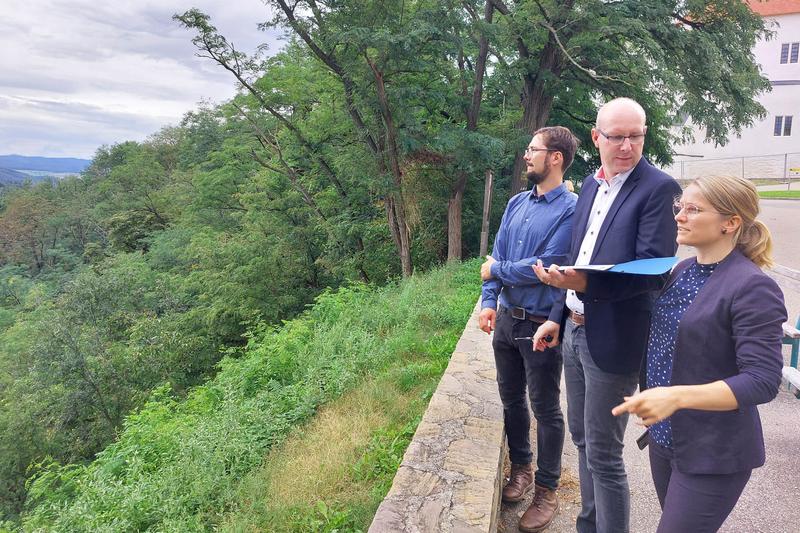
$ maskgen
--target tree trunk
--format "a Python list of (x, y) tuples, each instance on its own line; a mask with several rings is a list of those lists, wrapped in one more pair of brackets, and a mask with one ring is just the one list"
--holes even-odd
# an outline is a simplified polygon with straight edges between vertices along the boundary
[[(448, 204), (448, 253), (447, 262), (461, 261), (462, 257), (462, 225), (463, 199), (468, 177), (465, 172), (459, 171), (458, 176), (451, 189)], [(479, 119), (482, 96), (483, 82), (489, 47), (488, 34), (483, 32), (479, 40), (479, 53), (476, 61), (475, 78), (470, 105), (467, 111), (467, 131), (476, 131)], [(484, 12), (484, 21), (487, 25), (492, 23), (494, 9), (494, 5), (491, 0), (486, 0)], [(463, 61), (459, 61), (459, 68), (463, 71)]]
[(463, 200), (464, 193), (467, 181), (467, 174), (463, 171), (459, 171), (459, 175), (452, 189), (448, 203), (448, 251), (447, 262), (461, 261), (462, 256), (462, 222)]
[(485, 180), (484, 201), (483, 208), (481, 232), (480, 240), (479, 257), (483, 258), (488, 252), (488, 236), (489, 222), (492, 199), (492, 189), (493, 175), (492, 171), (487, 170)]
[[(553, 102), (553, 94), (546, 90), (544, 72), (552, 73), (556, 78), (560, 75), (562, 68), (557, 46), (551, 36), (540, 55), (538, 71), (535, 76), (525, 74), (522, 99), (523, 111), (523, 117), (518, 125), (519, 129), (530, 135), (539, 128), (544, 127), (547, 123)], [(524, 174), (525, 164), (521, 151), (516, 157), (512, 177), (511, 197), (524, 189), (526, 185), (526, 178)]]
[(398, 245), (401, 261), (402, 272), (404, 277), (410, 277), (413, 273), (413, 267), (410, 250), (410, 231), (406, 220), (404, 199), (402, 193), (402, 171), (400, 165), (400, 154), (397, 141), (397, 133), (385, 88), (383, 72), (378, 69), (376, 65), (365, 52), (365, 58), (374, 75), (379, 107), (385, 130), (386, 148), (385, 152), (388, 156), (389, 166), (394, 183), (394, 189), (389, 195), (390, 201), (388, 205), (387, 213), (390, 217), (389, 223), (396, 235), (395, 241)]
[(413, 266), (411, 258), (410, 245), (407, 231), (404, 232), (398, 220), (396, 205), (394, 197), (390, 195), (386, 197), (385, 206), (387, 214), (387, 218), (392, 236), (400, 255), (402, 272), (404, 277), (412, 276), (413, 271)]
[[(551, 33), (538, 59), (538, 64), (535, 72), (528, 71), (523, 78), (523, 93), (522, 98), (523, 116), (517, 127), (531, 136), (538, 128), (546, 126), (553, 103), (553, 93), (546, 86), (546, 78), (559, 79), (565, 67), (565, 60), (555, 36)], [(522, 172), (525, 167), (522, 152), (516, 156), (512, 176), (511, 197), (525, 188), (526, 179)], [(551, 26), (567, 20), (555, 20), (554, 17), (563, 18), (571, 12), (575, 0), (566, 0), (561, 2), (555, 13), (547, 14), (540, 4), (539, 8), (542, 14)], [(530, 52), (522, 38), (518, 36), (517, 43), (520, 62), (527, 62), (532, 60)], [(507, 16), (511, 16), (510, 10), (502, 0), (492, 0), (500, 12)]]

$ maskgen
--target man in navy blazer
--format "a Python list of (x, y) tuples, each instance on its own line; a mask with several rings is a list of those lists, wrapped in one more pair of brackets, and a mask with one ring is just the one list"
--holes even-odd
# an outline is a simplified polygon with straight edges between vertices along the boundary
[[(627, 418), (612, 416), (611, 409), (636, 390), (641, 362), (645, 354), (653, 299), (667, 277), (641, 276), (572, 270), (561, 273), (552, 266), (548, 271), (540, 265), (534, 268), (543, 282), (567, 290), (565, 306), (554, 306), (548, 320), (537, 331), (534, 340), (537, 349), (545, 348), (547, 335), (552, 335), (556, 344), (561, 337), (568, 405), (568, 422), (573, 441), (578, 450), (582, 509), (575, 524), (578, 532), (607, 532), (620, 533), (629, 531), (630, 494), (622, 456), (623, 440)], [(572, 265), (613, 264), (644, 258), (673, 256), (676, 251), (676, 225), (672, 211), (673, 198), (681, 194), (681, 188), (674, 179), (651, 165), (642, 155), (646, 126), (646, 113), (636, 101), (626, 98), (618, 98), (607, 103), (598, 110), (596, 127), (592, 129), (592, 139), (600, 154), (601, 169), (585, 178), (575, 210), (570, 259)]]

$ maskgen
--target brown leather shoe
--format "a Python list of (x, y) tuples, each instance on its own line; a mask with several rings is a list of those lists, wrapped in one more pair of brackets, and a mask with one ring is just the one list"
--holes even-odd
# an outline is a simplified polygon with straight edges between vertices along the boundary
[(558, 508), (558, 498), (555, 490), (552, 490), (537, 484), (535, 487), (533, 500), (529, 508), (522, 516), (519, 523), (519, 530), (528, 533), (536, 533), (542, 531), (551, 523), (557, 512)]
[(521, 501), (534, 485), (534, 478), (531, 464), (511, 464), (511, 474), (509, 480), (503, 489), (502, 497), (503, 501), (510, 502), (517, 502)]

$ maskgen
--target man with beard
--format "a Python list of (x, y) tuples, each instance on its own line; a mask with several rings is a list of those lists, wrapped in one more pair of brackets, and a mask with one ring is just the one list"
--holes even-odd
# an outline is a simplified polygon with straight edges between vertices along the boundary
[[(531, 190), (519, 193), (509, 201), (496, 236), (492, 253), (481, 266), (482, 298), (479, 327), (488, 334), (495, 330), (493, 342), (499, 392), (504, 408), (504, 419), (511, 463), (511, 476), (503, 490), (503, 501), (520, 502), (533, 487), (534, 501), (520, 519), (519, 529), (526, 532), (539, 532), (549, 525), (558, 510), (557, 490), (561, 472), (561, 458), (565, 433), (563, 415), (559, 403), (562, 360), (560, 346), (552, 346), (543, 351), (534, 351), (530, 338), (551, 313), (551, 306), (563, 299), (562, 290), (541, 283), (531, 267), (539, 260), (544, 264), (561, 263), (569, 252), (576, 195), (569, 192), (563, 182), (563, 175), (572, 162), (577, 148), (577, 140), (566, 127), (546, 127), (536, 131), (524, 155)], [(530, 437), (530, 415), (526, 398), (526, 391), (537, 423), (537, 470), (533, 473)]]

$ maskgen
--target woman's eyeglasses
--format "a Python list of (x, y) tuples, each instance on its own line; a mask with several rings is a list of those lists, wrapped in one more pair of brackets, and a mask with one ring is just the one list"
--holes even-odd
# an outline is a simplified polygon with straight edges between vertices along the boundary
[(673, 213), (676, 217), (682, 210), (689, 217), (694, 217), (702, 212), (719, 213), (715, 211), (703, 209), (694, 204), (682, 202), (679, 198), (676, 198), (673, 203), (672, 207)]

